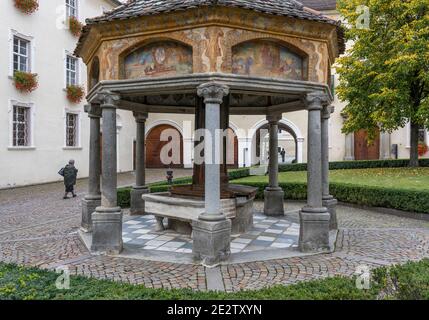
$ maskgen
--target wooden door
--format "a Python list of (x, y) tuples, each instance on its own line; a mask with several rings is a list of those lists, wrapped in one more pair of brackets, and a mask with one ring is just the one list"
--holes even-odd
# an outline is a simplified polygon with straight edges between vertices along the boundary
[(354, 154), (355, 160), (378, 160), (380, 157), (380, 133), (377, 131), (375, 140), (368, 146), (368, 134), (366, 130), (361, 130), (354, 133)]
[[(237, 136), (233, 130), (234, 129), (228, 128), (228, 133), (226, 139), (226, 157), (227, 167), (230, 168), (238, 168), (239, 165), (238, 160), (238, 140)], [(233, 152), (233, 154), (230, 153)]]
[[(177, 129), (169, 125), (160, 125), (153, 128), (149, 133), (146, 139), (146, 168), (163, 168), (170, 167), (183, 168), (183, 138), (180, 133)], [(163, 131), (169, 129), (175, 130), (180, 138), (180, 164), (163, 164), (160, 157), (161, 151), (164, 146), (170, 142), (168, 141), (161, 141), (160, 138)]]

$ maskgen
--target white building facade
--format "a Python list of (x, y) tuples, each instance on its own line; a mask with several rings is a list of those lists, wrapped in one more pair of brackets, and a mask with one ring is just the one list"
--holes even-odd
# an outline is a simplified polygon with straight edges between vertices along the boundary
[[(0, 128), (0, 188), (5, 188), (56, 181), (61, 179), (58, 172), (70, 159), (74, 159), (79, 170), (79, 177), (88, 176), (88, 144), (89, 120), (84, 111), (85, 100), (79, 103), (72, 103), (67, 98), (66, 90), (67, 85), (79, 85), (86, 89), (87, 77), (86, 66), (72, 55), (78, 38), (73, 36), (67, 26), (68, 17), (73, 16), (83, 23), (86, 18), (100, 15), (120, 4), (118, 0), (39, 0), (39, 9), (31, 14), (22, 13), (16, 6), (14, 0), (2, 0), (0, 6)], [(23, 93), (14, 87), (14, 74), (16, 70), (37, 74), (38, 87), (33, 92)], [(120, 154), (124, 155), (126, 161), (119, 156), (119, 171), (132, 171), (132, 142), (128, 146), (128, 155), (124, 143), (120, 143)], [(123, 118), (118, 114), (118, 138), (128, 141), (133, 141), (130, 135), (134, 135), (134, 123), (124, 128), (122, 124), (127, 120), (127, 113)]]

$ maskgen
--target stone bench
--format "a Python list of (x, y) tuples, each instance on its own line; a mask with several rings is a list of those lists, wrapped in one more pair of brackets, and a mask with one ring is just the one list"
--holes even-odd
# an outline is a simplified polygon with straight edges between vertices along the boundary
[[(205, 204), (203, 200), (197, 198), (173, 195), (169, 192), (162, 193), (146, 194), (142, 196), (145, 203), (145, 212), (154, 215), (157, 221), (157, 231), (161, 231), (165, 229), (164, 224), (164, 219), (168, 218), (168, 228), (176, 231), (180, 233), (191, 234), (192, 232), (191, 222), (199, 217), (205, 210)], [(247, 232), (253, 225), (253, 206), (254, 196), (250, 197), (239, 197), (221, 200), (221, 212), (225, 215), (227, 219), (231, 219), (232, 223), (232, 233), (234, 234)]]

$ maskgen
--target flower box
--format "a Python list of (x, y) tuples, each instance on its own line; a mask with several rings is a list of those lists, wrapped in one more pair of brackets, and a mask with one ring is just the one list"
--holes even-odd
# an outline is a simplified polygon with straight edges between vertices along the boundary
[(67, 95), (67, 99), (71, 102), (77, 104), (81, 102), (83, 100), (85, 92), (83, 87), (78, 85), (68, 85), (66, 89)]
[(29, 73), (30, 72), (15, 71), (13, 79), (14, 79), (14, 84), (17, 90), (21, 91), (22, 92), (28, 92), (28, 93), (33, 91), (38, 87), (37, 74)]
[(38, 0), (14, 0), (15, 7), (22, 12), (26, 14), (31, 14), (38, 10), (39, 6)]
[(72, 35), (76, 37), (79, 37), (82, 31), (83, 25), (76, 17), (72, 16), (68, 18), (69, 29)]

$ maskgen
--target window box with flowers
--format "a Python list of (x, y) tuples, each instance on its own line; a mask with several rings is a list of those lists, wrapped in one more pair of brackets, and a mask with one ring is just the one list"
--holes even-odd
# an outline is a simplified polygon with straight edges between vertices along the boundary
[(423, 157), (429, 150), (429, 148), (425, 142), (419, 142), (418, 147), (418, 153), (420, 157)]
[(14, 84), (16, 89), (22, 92), (26, 92), (28, 93), (33, 91), (38, 87), (37, 74), (27, 72), (19, 71), (15, 71), (13, 76)]
[(83, 87), (78, 85), (69, 85), (66, 87), (67, 99), (71, 102), (77, 104), (81, 102), (83, 100), (85, 92)]
[(38, 10), (39, 6), (38, 0), (14, 0), (14, 4), (17, 9), (26, 14), (31, 14)]
[(69, 18), (68, 16), (68, 21), (69, 29), (72, 35), (76, 37), (79, 37), (81, 33), (83, 26), (83, 24), (74, 16), (70, 16)]

